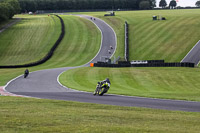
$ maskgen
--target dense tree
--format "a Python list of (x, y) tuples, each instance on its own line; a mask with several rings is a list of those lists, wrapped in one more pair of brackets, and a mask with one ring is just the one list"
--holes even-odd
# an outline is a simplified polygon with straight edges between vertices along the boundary
[(150, 0), (150, 5), (152, 10), (155, 6), (156, 8), (156, 0)]
[(9, 17), (9, 8), (7, 3), (0, 3), (0, 22), (1, 22), (8, 19)]
[(146, 9), (150, 9), (151, 5), (150, 7), (150, 2), (148, 0), (144, 0), (140, 2), (139, 7), (139, 8), (143, 10)]
[(20, 8), (19, 4), (17, 0), (1, 0), (0, 3), (0, 22), (4, 21), (11, 18), (16, 14), (19, 13), (20, 9)]
[[(20, 4), (21, 8), (21, 12), (27, 12), (32, 11), (33, 12), (37, 11), (38, 7), (38, 4), (36, 2), (28, 1), (21, 1)], [(42, 3), (41, 2), (41, 4), (42, 4)]]
[(138, 6), (137, 10), (138, 9), (143, 9), (141, 8), (142, 4), (144, 6), (149, 6), (148, 8), (146, 7), (146, 9), (153, 9), (156, 5), (156, 0), (137, 0), (136, 6)]
[(108, 10), (127, 9), (131, 9), (135, 10), (142, 9), (151, 9), (156, 6), (154, 5), (156, 4), (156, 0), (0, 0), (0, 21), (5, 20), (11, 18), (16, 14), (20, 12), (34, 12), (38, 10), (94, 10), (103, 9)]
[(35, 12), (37, 10), (90, 10), (103, 9), (107, 10), (118, 9), (133, 9), (135, 10), (140, 9), (139, 4), (143, 1), (149, 1), (147, 2), (143, 2), (143, 6), (144, 4), (149, 6), (148, 9), (153, 9), (151, 8), (155, 7), (156, 0), (19, 0), (20, 5), (22, 10), (20, 11), (24, 12), (29, 11)]
[(152, 0), (153, 6), (156, 7), (156, 0)]
[(200, 7), (200, 0), (196, 2), (195, 5), (198, 7)]
[(173, 9), (175, 8), (177, 4), (175, 0), (171, 0), (169, 6), (172, 10)]
[(7, 3), (11, 5), (12, 6), (14, 10), (14, 14), (20, 13), (21, 8), (20, 7), (18, 0), (7, 0)]
[(165, 8), (167, 5), (167, 4), (166, 0), (161, 0), (159, 4), (159, 7)]

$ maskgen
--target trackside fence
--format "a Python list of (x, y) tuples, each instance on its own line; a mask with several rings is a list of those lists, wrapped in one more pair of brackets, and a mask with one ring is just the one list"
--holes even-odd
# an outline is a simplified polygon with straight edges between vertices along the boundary
[(19, 68), (30, 67), (39, 65), (44, 63), (52, 57), (54, 52), (62, 40), (65, 34), (65, 27), (63, 19), (59, 16), (58, 15), (54, 15), (56, 16), (60, 19), (61, 25), (61, 33), (58, 39), (50, 50), (45, 57), (44, 56), (41, 60), (34, 62), (30, 63), (21, 65), (14, 65), (0, 66), (0, 68)]
[(129, 40), (128, 42), (129, 38), (128, 27), (128, 24), (126, 20), (125, 23), (125, 61), (129, 61)]
[(94, 67), (195, 67), (195, 64), (193, 63), (179, 63), (173, 62), (175, 63), (169, 62), (171, 63), (159, 62), (155, 62), (155, 60), (153, 61), (148, 61), (148, 63), (146, 64), (131, 64), (131, 62), (127, 61), (129, 62), (125, 61), (119, 61), (118, 64), (109, 64), (105, 62), (100, 62), (94, 63)]

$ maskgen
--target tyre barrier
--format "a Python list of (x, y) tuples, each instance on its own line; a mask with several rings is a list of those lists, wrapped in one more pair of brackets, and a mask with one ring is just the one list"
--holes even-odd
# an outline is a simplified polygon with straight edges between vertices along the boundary
[(54, 52), (62, 40), (65, 34), (65, 27), (63, 19), (59, 16), (58, 15), (54, 15), (56, 16), (60, 19), (61, 25), (61, 33), (58, 39), (50, 50), (45, 57), (44, 57), (38, 61), (26, 64), (18, 65), (14, 65), (0, 66), (0, 68), (19, 68), (30, 67), (39, 65), (44, 63), (52, 57)]
[(127, 61), (118, 62), (118, 64), (109, 64), (105, 62), (100, 62), (94, 63), (94, 67), (190, 67), (194, 68), (196, 66), (194, 65), (196, 64), (187, 62), (183, 63), (175, 63), (177, 62), (173, 63), (166, 63), (162, 61), (164, 60), (157, 60), (159, 61), (153, 60), (151, 62), (151, 60), (146, 64), (131, 64), (131, 62)]

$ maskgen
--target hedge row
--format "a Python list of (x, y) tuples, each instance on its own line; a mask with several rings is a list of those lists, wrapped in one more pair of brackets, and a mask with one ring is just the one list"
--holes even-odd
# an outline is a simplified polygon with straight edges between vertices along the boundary
[(125, 20), (125, 61), (129, 61), (129, 40), (128, 42), (129, 38), (128, 27), (128, 24)]
[(58, 15), (54, 15), (56, 16), (60, 19), (61, 25), (61, 33), (58, 39), (51, 49), (50, 50), (45, 57), (38, 61), (26, 64), (20, 65), (14, 65), (0, 66), (0, 68), (19, 68), (30, 67), (39, 65), (44, 63), (52, 57), (54, 52), (62, 40), (65, 34), (65, 27), (63, 19), (59, 16)]
[(16, 14), (20, 12), (21, 9), (19, 4), (18, 0), (0, 0), (0, 22), (10, 19)]

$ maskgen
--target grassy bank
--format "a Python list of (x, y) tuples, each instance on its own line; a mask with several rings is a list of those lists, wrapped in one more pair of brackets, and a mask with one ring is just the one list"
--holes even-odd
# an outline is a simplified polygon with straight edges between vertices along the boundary
[(39, 60), (44, 57), (54, 44), (58, 38), (61, 31), (60, 32), (61, 25), (58, 18), (54, 16), (41, 15), (35, 16), (21, 15), (16, 17), (18, 17), (24, 18), (22, 20), (15, 25), (6, 30), (0, 34), (0, 65), (11, 65), (24, 64), (32, 62)]
[[(100, 12), (88, 13), (86, 14), (101, 18), (111, 25), (117, 33), (118, 41), (117, 50), (115, 56), (121, 56), (123, 59), (124, 53), (124, 21), (129, 22), (129, 39), (130, 47), (129, 51), (130, 55), (130, 60), (148, 60), (163, 59), (167, 62), (180, 62), (184, 57), (199, 40), (200, 29), (200, 22), (198, 18), (200, 14), (199, 9), (194, 10), (168, 10), (134, 11), (124, 11), (116, 12), (116, 16), (104, 17), (105, 12)], [(109, 77), (112, 81), (112, 89), (108, 92), (118, 94), (140, 96), (161, 98), (178, 99), (191, 100), (200, 101), (199, 96), (199, 81), (198, 68), (193, 69), (185, 68), (137, 68), (107, 69), (97, 68), (93, 69), (89, 68), (83, 68), (79, 69), (71, 70), (62, 75), (60, 79), (63, 84), (69, 87), (76, 89), (88, 91), (93, 91), (97, 81), (103, 80), (104, 78)], [(167, 21), (152, 21), (152, 15), (161, 15), (162, 17), (166, 17)]]
[(75, 66), (79, 66), (84, 64), (88, 62), (95, 57), (96, 53), (97, 54), (100, 47), (101, 41), (101, 34), (97, 27), (91, 22), (83, 18), (82, 18), (75, 16), (65, 15), (61, 15), (64, 21), (65, 25), (65, 32), (66, 30), (65, 36), (58, 48), (56, 50), (52, 58), (48, 61), (40, 66), (36, 67), (39, 68), (39, 67), (46, 68), (54, 68), (58, 67)]
[[(127, 21), (129, 25), (129, 29), (130, 59), (133, 60), (146, 60), (163, 59), (169, 62), (174, 62), (181, 61), (183, 58), (190, 50), (199, 40), (200, 28), (200, 22), (198, 18), (200, 14), (200, 9), (192, 9), (190, 10), (158, 10), (136, 11), (124, 11), (116, 12), (116, 17), (106, 17), (102, 16), (107, 12), (87, 13), (100, 18), (104, 20), (110, 24), (115, 30), (117, 34), (118, 40), (118, 45), (119, 47), (116, 52), (115, 56), (119, 56), (124, 57), (124, 22)], [(153, 15), (159, 15), (166, 18), (166, 21), (153, 21), (152, 18)]]
[[(60, 67), (73, 66), (77, 66), (82, 65), (88, 62), (95, 56), (99, 49), (101, 40), (100, 32), (93, 23), (85, 19), (73, 16), (60, 16), (64, 19), (66, 34), (63, 40), (59, 46), (56, 50), (53, 56), (50, 60), (43, 64), (38, 66), (29, 68), (31, 72), (32, 71)], [(6, 36), (7, 39), (3, 40), (0, 44), (3, 52), (0, 55), (1, 60), (0, 63), (2, 65), (6, 65), (5, 62), (8, 62), (8, 64), (18, 63), (21, 61), (27, 60), (30, 58), (38, 59), (35, 56), (40, 57), (37, 54), (37, 48), (35, 45), (34, 37), (30, 40), (25, 41), (23, 47), (21, 44), (16, 45), (15, 41), (18, 42), (23, 41), (22, 39), (14, 37), (17, 40), (10, 42), (9, 38), (12, 36), (11, 34), (13, 30), (21, 33), (22, 34), (26, 34), (26, 30), (30, 30), (30, 28), (34, 29), (35, 25), (27, 25), (31, 23), (35, 24), (35, 21), (40, 18), (35, 19), (35, 16), (29, 16), (30, 18), (24, 22), (19, 23), (15, 26), (10, 28), (9, 30), (4, 32), (4, 34), (0, 34), (0, 38)], [(25, 68), (23, 69), (0, 69), (0, 86), (4, 85), (10, 80), (23, 73)], [(50, 40), (47, 40), (41, 43), (43, 51), (42, 53), (45, 55), (50, 47), (49, 43), (54, 43)], [(3, 42), (8, 43), (13, 46), (5, 46), (10, 48), (8, 49), (4, 49)], [(55, 18), (55, 25), (60, 26), (60, 21)], [(60, 27), (55, 27), (54, 31), (55, 29), (56, 34), (60, 32)], [(25, 23), (26, 28), (25, 27), (16, 29), (16, 27), (20, 27), (21, 23)], [(33, 50), (34, 48), (35, 53), (29, 53), (30, 51), (24, 52), (24, 50), (29, 50)], [(44, 26), (46, 21), (42, 23), (44, 24), (37, 24)], [(32, 49), (29, 46), (34, 43), (34, 44)], [(46, 16), (39, 16), (44, 18), (47, 19)], [(28, 17), (22, 15), (18, 17)], [(18, 48), (19, 45), (24, 48)], [(41, 29), (37, 29), (39, 33)], [(51, 38), (51, 36), (47, 36), (47, 38)], [(32, 56), (29, 54), (35, 54)], [(48, 46), (44, 45), (47, 44)], [(12, 58), (11, 60), (8, 59)], [(17, 59), (14, 61), (12, 60)], [(23, 36), (20, 37), (23, 38)], [(47, 31), (50, 32), (52, 31)]]
[(98, 81), (102, 81), (107, 77), (109, 77), (111, 81), (111, 87), (108, 93), (115, 94), (119, 94), (133, 96), (153, 97), (157, 98), (178, 99), (200, 101), (200, 91), (199, 87), (200, 85), (200, 81), (199, 68), (192, 68), (194, 69), (188, 68), (80, 68), (76, 69), (70, 70), (61, 75), (60, 80), (62, 84), (70, 88), (86, 91), (93, 92)]
[(5, 133), (38, 132), (92, 132), (112, 132), (116, 133), (129, 132), (167, 132), (171, 133), (186, 132), (192, 132), (194, 133), (200, 130), (199, 123), (200, 125), (200, 114), (198, 113), (178, 112), (139, 108), (114, 106), (91, 104), (62, 101), (34, 99), (27, 98), (4, 97), (0, 96), (0, 125), (1, 133)]
[(7, 82), (17, 77), (18, 76), (23, 74), (25, 70), (26, 69), (20, 68), (22, 69), (0, 69), (0, 86), (4, 86), (8, 83)]

